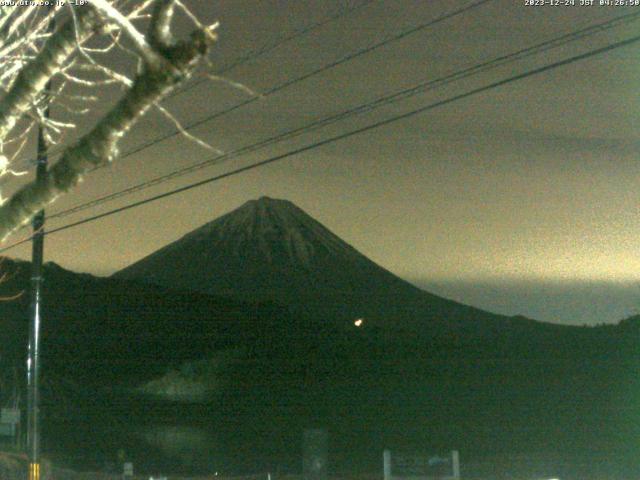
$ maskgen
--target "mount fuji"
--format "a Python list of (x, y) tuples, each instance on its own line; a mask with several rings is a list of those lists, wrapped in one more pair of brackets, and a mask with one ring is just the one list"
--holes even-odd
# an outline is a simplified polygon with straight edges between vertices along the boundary
[(232, 296), (247, 301), (271, 301), (291, 307), (297, 313), (341, 322), (364, 318), (369, 325), (398, 328), (418, 328), (437, 323), (455, 326), (503, 323), (513, 321), (511, 317), (503, 317), (430, 294), (401, 279), (363, 255), (290, 201), (262, 197), (248, 202), (231, 212), (197, 229), (115, 274), (115, 278), (139, 280), (177, 289)]

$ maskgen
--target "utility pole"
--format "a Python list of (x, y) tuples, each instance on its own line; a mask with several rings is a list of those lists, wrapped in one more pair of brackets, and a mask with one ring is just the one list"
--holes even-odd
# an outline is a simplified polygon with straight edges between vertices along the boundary
[[(40, 430), (39, 414), (40, 338), (41, 309), (43, 274), (44, 226), (45, 213), (42, 209), (34, 217), (32, 222), (33, 230), (32, 253), (31, 291), (30, 322), (27, 367), (27, 402), (27, 450), (29, 461), (28, 480), (40, 480)], [(36, 182), (44, 182), (47, 176), (48, 148), (45, 132), (46, 125), (41, 122), (38, 128), (37, 155)], [(45, 92), (43, 116), (45, 121), (50, 117), (50, 97), (52, 85), (50, 80), (45, 87)], [(53, 32), (55, 25), (52, 16), (48, 26), (48, 33)], [(49, 7), (49, 13), (53, 15), (53, 7)]]
[[(43, 275), (44, 223), (45, 217), (44, 210), (40, 210), (32, 220), (33, 230), (32, 253), (31, 293), (29, 343), (28, 348), (27, 373), (28, 396), (27, 415), (27, 444), (29, 460), (29, 480), (39, 480), (40, 474), (39, 452), (40, 448), (39, 409), (40, 336), (42, 288)], [(37, 182), (43, 181), (46, 176), (48, 159), (46, 141), (44, 137), (43, 125), (38, 128), (38, 148), (36, 178)], [(48, 105), (45, 109), (45, 118), (48, 118), (49, 110)]]

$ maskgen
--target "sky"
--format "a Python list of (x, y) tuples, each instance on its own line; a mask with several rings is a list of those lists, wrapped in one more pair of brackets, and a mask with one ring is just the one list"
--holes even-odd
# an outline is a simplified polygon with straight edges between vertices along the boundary
[[(640, 102), (635, 87), (640, 79), (640, 47), (637, 43), (496, 88), (245, 173), (47, 237), (44, 257), (72, 270), (107, 276), (246, 202), (263, 195), (289, 199), (371, 259), (396, 274), (435, 293), (499, 313), (524, 314), (540, 320), (579, 324), (617, 321), (640, 308), (639, 199)], [(201, 125), (190, 132), (225, 153), (372, 100), (618, 16), (640, 12), (639, 7), (571, 6), (526, 6), (524, 0), (493, 0), (269, 95), (271, 88), (473, 2), (443, 0), (417, 1), (316, 0), (207, 1), (186, 1), (201, 20), (220, 22), (219, 39), (210, 56), (213, 72), (317, 23), (324, 24), (224, 73), (221, 79), (199, 80), (163, 104), (185, 125), (250, 99), (253, 91), (265, 97)], [(432, 90), (263, 149), (48, 223), (53, 228), (313, 143), (638, 34), (638, 20)], [(52, 204), (49, 215), (217, 155), (183, 136), (167, 139), (91, 174), (75, 191)], [(173, 131), (175, 126), (155, 110), (146, 116), (123, 141), (123, 152)], [(102, 99), (82, 118), (67, 142), (88, 130), (120, 92), (113, 86), (100, 91)], [(5, 197), (29, 178), (24, 176), (1, 185)], [(7, 251), (10, 256), (29, 258), (29, 244)], [(127, 70), (128, 62), (115, 55), (107, 60)], [(19, 161), (24, 166), (36, 148), (33, 144)], [(25, 237), (25, 230), (6, 240), (6, 245)], [(326, 19), (349, 9), (354, 10), (325, 23)], [(68, 115), (60, 108), (53, 107), (53, 115)], [(178, 22), (178, 33), (186, 31), (184, 20)]]

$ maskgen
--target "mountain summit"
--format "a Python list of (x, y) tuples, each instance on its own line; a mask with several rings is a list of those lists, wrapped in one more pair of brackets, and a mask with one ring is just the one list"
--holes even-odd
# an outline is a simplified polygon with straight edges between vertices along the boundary
[(137, 279), (175, 288), (233, 296), (252, 301), (277, 301), (309, 314), (343, 321), (366, 316), (375, 323), (396, 325), (419, 324), (429, 320), (496, 320), (498, 316), (427, 293), (402, 280), (367, 258), (291, 202), (267, 197), (245, 203), (237, 209), (197, 229), (115, 274), (117, 278)]

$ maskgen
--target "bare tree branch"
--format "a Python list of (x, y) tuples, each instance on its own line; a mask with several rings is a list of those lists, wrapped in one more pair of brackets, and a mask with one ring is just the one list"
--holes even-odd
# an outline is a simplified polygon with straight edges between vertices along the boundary
[(94, 7), (100, 12), (104, 19), (108, 19), (116, 23), (126, 34), (132, 42), (138, 54), (148, 65), (161, 64), (163, 60), (162, 56), (155, 51), (148, 42), (144, 35), (140, 33), (132, 23), (117, 9), (106, 0), (89, 0)]
[(158, 0), (155, 5), (152, 14), (152, 22), (151, 22), (148, 34), (150, 41), (154, 47), (160, 50), (164, 48), (168, 47), (174, 43), (170, 27), (175, 7), (174, 1), (170, 0)]
[(31, 107), (37, 100), (51, 78), (62, 69), (63, 65), (77, 48), (77, 38), (84, 40), (90, 36), (100, 24), (100, 18), (92, 8), (82, 8), (78, 14), (77, 22), (67, 21), (62, 27), (49, 38), (39, 55), (22, 69), (10, 89), (0, 102), (0, 142), (7, 136), (18, 121)]
[[(66, 149), (59, 160), (52, 168), (43, 182), (31, 182), (13, 195), (0, 209), (0, 238), (4, 239), (12, 232), (29, 221), (34, 214), (76, 185), (84, 175), (96, 167), (112, 161), (117, 157), (117, 145), (119, 140), (149, 108), (191, 75), (198, 63), (207, 53), (215, 38), (214, 30), (217, 25), (194, 31), (188, 40), (168, 45), (165, 27), (159, 28), (158, 22), (164, 25), (173, 4), (167, 0), (159, 0), (153, 14), (148, 37), (156, 36), (147, 40), (161, 60), (145, 63), (143, 70), (135, 79), (131, 87), (109, 113), (99, 121), (97, 125), (74, 145)], [(37, 71), (43, 76), (52, 71), (51, 67), (43, 66)], [(53, 35), (49, 43), (57, 41)], [(50, 57), (49, 62), (56, 60)]]

